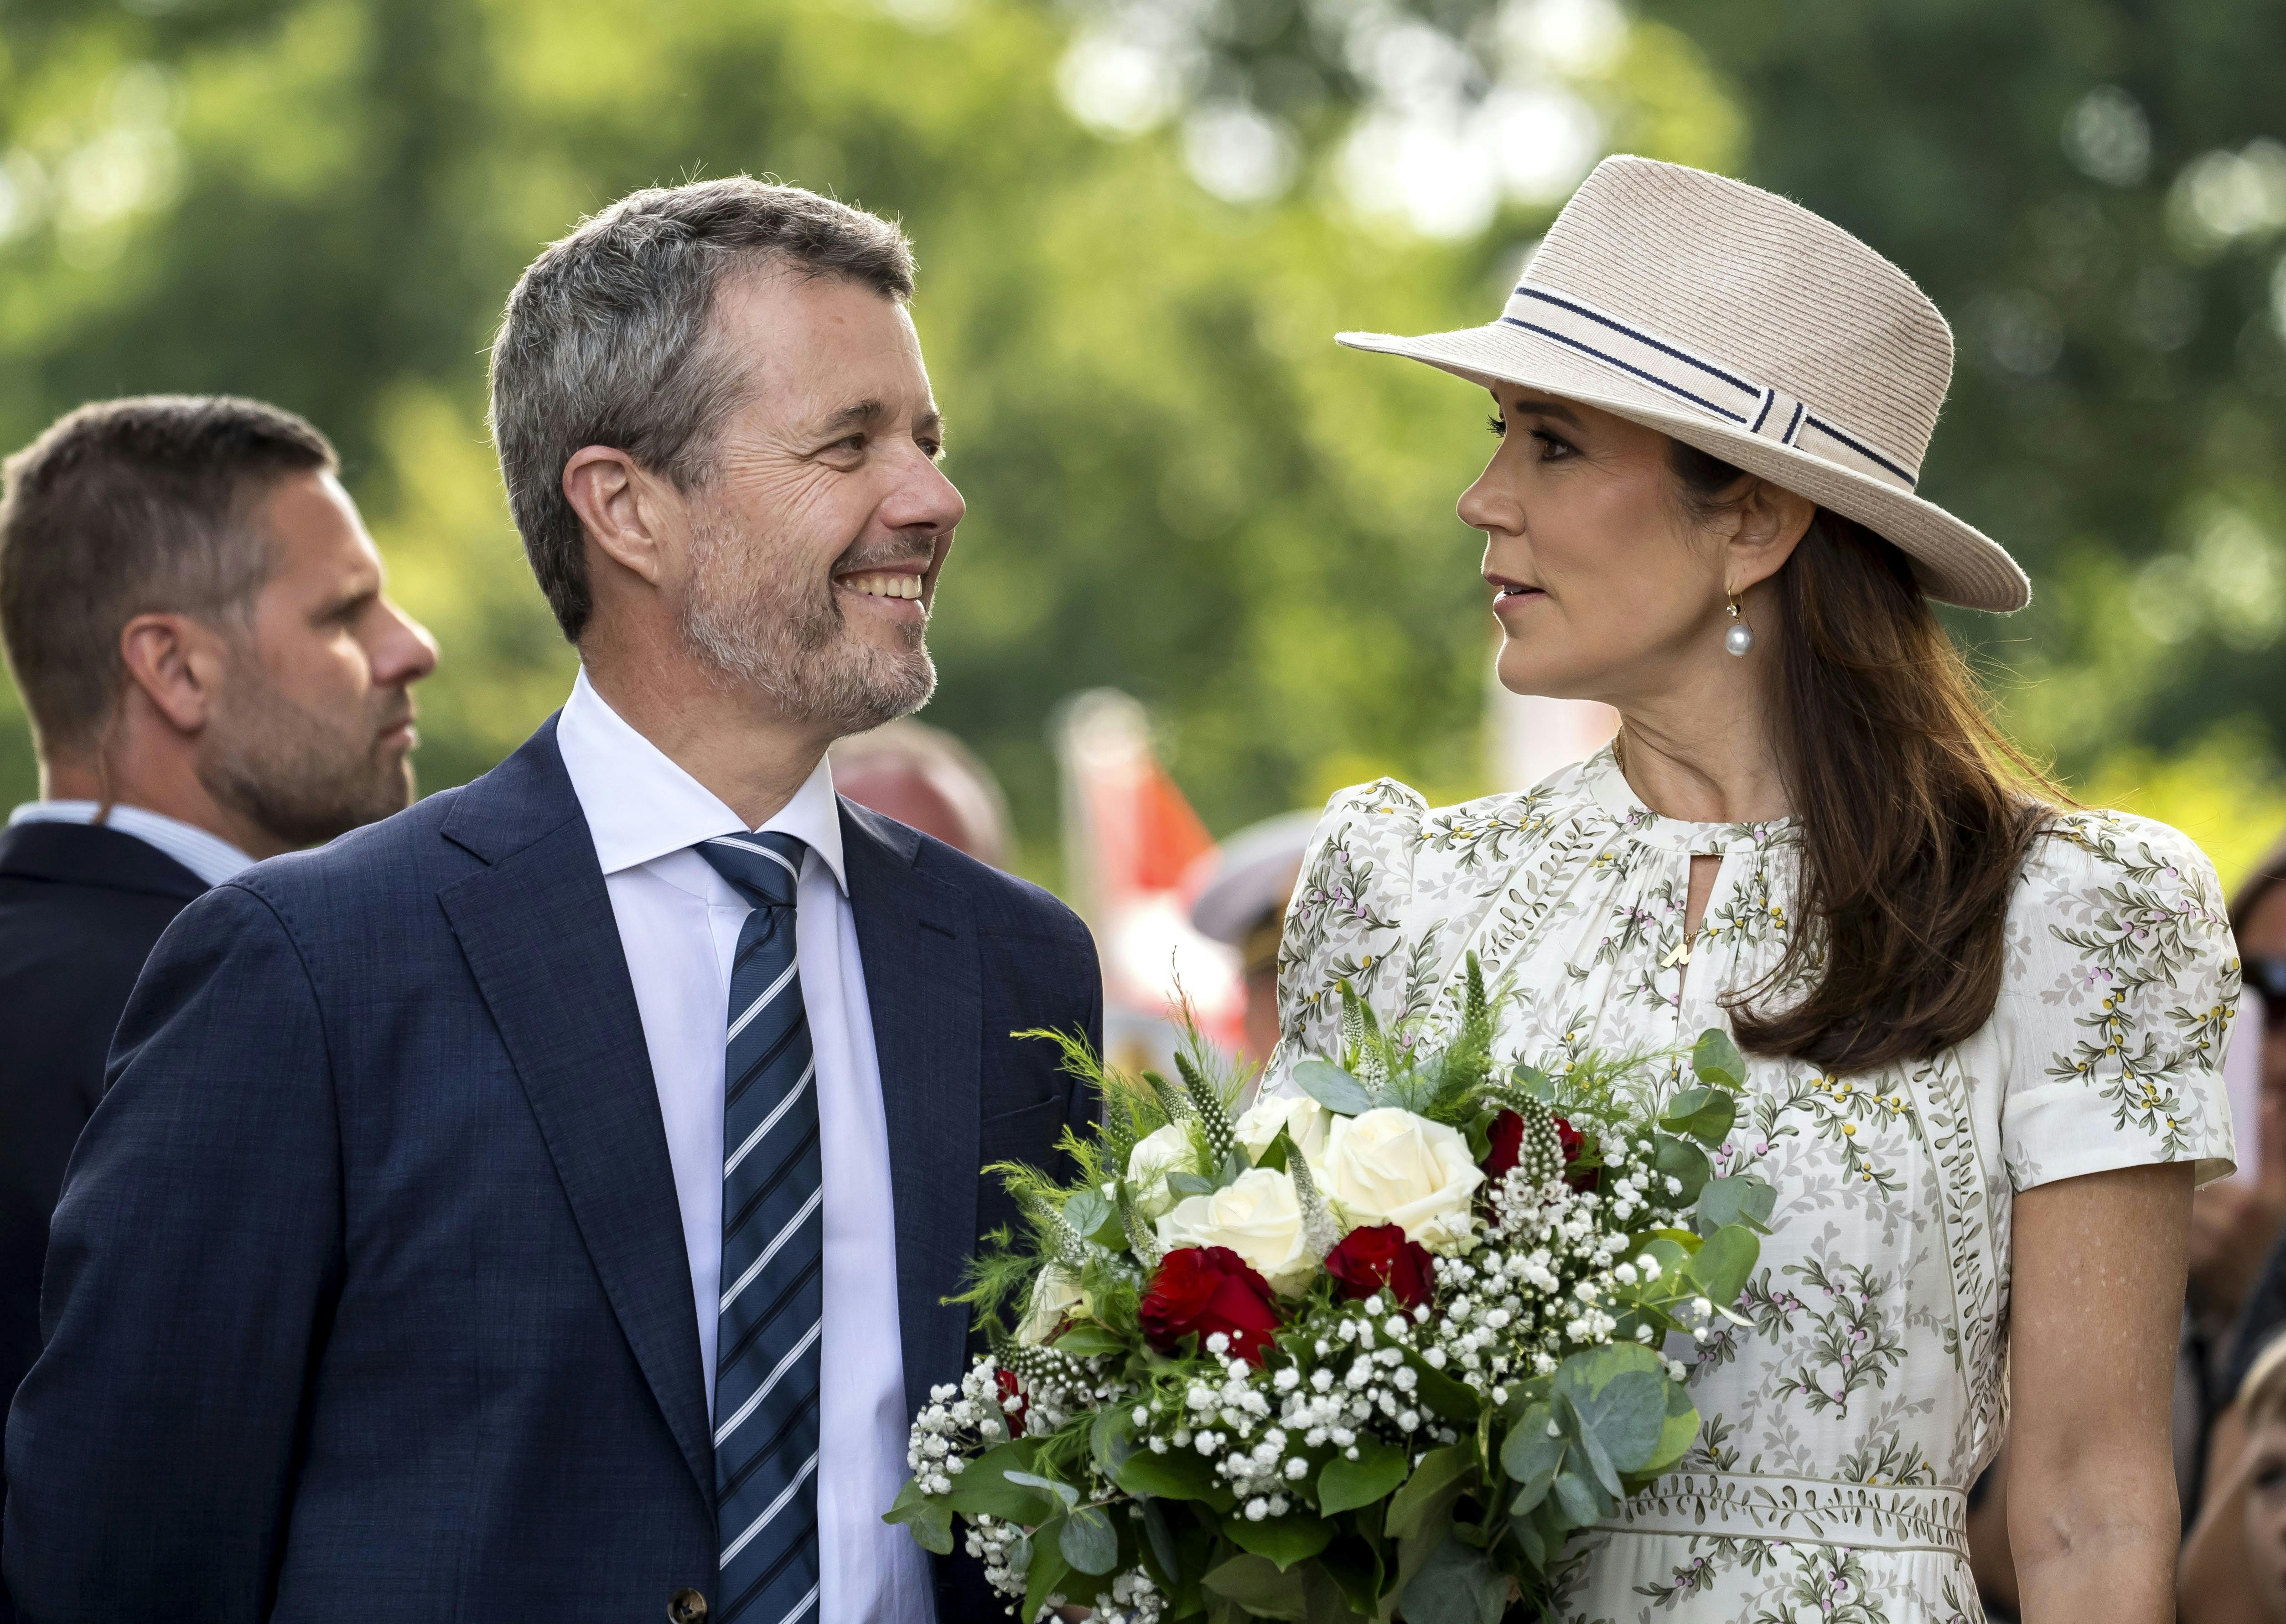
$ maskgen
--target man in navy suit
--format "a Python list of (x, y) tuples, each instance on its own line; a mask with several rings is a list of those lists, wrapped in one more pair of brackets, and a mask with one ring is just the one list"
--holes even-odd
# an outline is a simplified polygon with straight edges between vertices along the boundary
[[(411, 800), (412, 686), (434, 667), (435, 647), (385, 596), (381, 561), (338, 477), (333, 447), (301, 417), (257, 401), (220, 397), (139, 397), (90, 404), (67, 414), (6, 462), (0, 503), (0, 640), (35, 728), (43, 798), (15, 808), (0, 837), (0, 1001), (10, 1040), (0, 1050), (0, 1414), (40, 1350), (38, 1305), (50, 1218), (72, 1148), (103, 1092), (106, 1055), (123, 1006), (154, 942), (185, 903), (260, 858), (322, 840), (404, 808)], [(14, 1617), (0, 1589), (0, 1621)]]
[(942, 1301), (981, 1233), (1015, 1216), (979, 1168), (1000, 1157), (1042, 1163), (1091, 1107), (1026, 1027), (1099, 1033), (1101, 985), (1085, 928), (1048, 895), (832, 795), (825, 746), (923, 703), (934, 683), (922, 635), (962, 502), (936, 465), (942, 432), (907, 309), (910, 249), (893, 225), (804, 192), (740, 178), (632, 194), (544, 252), (514, 291), (493, 354), (493, 424), (513, 509), (536, 574), (583, 667), (565, 707), (493, 773), (318, 852), (260, 865), (190, 905), (162, 941), (121, 1026), (109, 1092), (76, 1155), (52, 1231), (46, 1347), (9, 1420), (7, 1569), (25, 1618), (707, 1620), (750, 1624), (948, 1624), (995, 1612), (972, 1565), (930, 1560), (880, 1517), (903, 1477), (910, 1415), (965, 1365), (965, 1315)]

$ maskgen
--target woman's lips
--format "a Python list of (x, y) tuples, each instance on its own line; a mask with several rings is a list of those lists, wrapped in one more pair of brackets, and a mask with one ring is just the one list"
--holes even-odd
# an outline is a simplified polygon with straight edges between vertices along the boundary
[(1547, 595), (1543, 589), (1507, 584), (1496, 591), (1493, 602), (1493, 608), (1495, 614), (1506, 613), (1523, 605), (1545, 599)]

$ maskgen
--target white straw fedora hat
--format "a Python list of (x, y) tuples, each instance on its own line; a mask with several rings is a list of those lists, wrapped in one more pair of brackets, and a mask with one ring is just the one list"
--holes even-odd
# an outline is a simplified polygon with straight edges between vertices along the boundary
[(1786, 200), (1736, 180), (1636, 156), (1616, 156), (1601, 162), (1562, 210), (1498, 320), (1481, 327), (1417, 337), (1343, 332), (1344, 346), (1415, 358), (1486, 385), (1498, 379), (1586, 403), (1662, 431), (1862, 524), (1907, 553), (1930, 596), (1981, 611), (2014, 611), (2030, 602), (2029, 579), (2001, 546), (1913, 492), (1950, 381), (1954, 347), (1945, 319), (1906, 273), (1840, 227)]

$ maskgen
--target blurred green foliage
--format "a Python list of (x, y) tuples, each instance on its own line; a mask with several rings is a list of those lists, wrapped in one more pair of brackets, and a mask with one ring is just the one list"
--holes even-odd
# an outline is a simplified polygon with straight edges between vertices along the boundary
[[(1510, 203), (1462, 240), (1419, 240), (1364, 221), (1332, 184), (1340, 130), (1364, 91), (1328, 67), (1325, 33), (1285, 0), (1253, 0), (1206, 88), (1279, 83), (1281, 51), (1314, 75), (1298, 185), (1257, 207), (1218, 201), (1186, 174), (1178, 123), (1123, 143), (1088, 134), (1057, 94), (1073, 13), (1014, 0), (886, 12), (849, 0), (668, 0), (634, 10), (583, 0), (0, 0), (0, 444), (17, 445), (80, 399), (144, 390), (234, 390), (303, 410), (335, 437), (404, 602), (439, 635), (445, 665), (423, 690), (423, 784), (457, 783), (491, 765), (561, 699), (572, 666), (525, 572), (483, 434), (482, 354), (504, 293), (538, 246), (631, 186), (739, 170), (778, 175), (903, 218), (923, 261), (917, 312), (970, 508), (933, 630), (944, 683), (929, 718), (964, 735), (1007, 781), (1031, 869), (1051, 869), (1057, 800), (1045, 724), (1065, 693), (1108, 682), (1152, 705), (1178, 777), (1218, 831), (1387, 769), (1445, 796), (1476, 791), (1486, 640), (1472, 540), (1451, 509), (1484, 454), (1478, 403), (1441, 374), (1337, 351), (1337, 327), (1425, 328), (1484, 320), (1549, 209)], [(1963, 329), (1960, 397), (1937, 441), (1927, 488), (2018, 549), (2041, 588), (2028, 617), (1964, 631), (2035, 681), (2010, 697), (2014, 725), (2070, 769), (2235, 853), (2286, 814), (2274, 771), (2286, 713), (2274, 699), (2286, 618), (2286, 359), (2270, 308), (2280, 222), (2217, 234), (2179, 177), (2278, 126), (2283, 22), (2266, 0), (2142, 9), (2089, 1), (1652, 1), (1590, 87), (1605, 144), (1742, 173), (1803, 197), (1913, 268)], [(2145, 161), (2094, 179), (2061, 133), (2103, 84), (2145, 122)], [(32, 792), (31, 750), (12, 695), (0, 690), (0, 798)], [(1466, 39), (1485, 9), (1459, 4), (1420, 14)]]

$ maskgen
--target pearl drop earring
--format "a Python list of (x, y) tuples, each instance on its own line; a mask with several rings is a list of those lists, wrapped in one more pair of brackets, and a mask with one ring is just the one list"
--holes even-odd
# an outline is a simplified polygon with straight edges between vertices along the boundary
[(1754, 649), (1755, 640), (1753, 629), (1743, 619), (1738, 603), (1733, 595), (1726, 606), (1726, 611), (1731, 621), (1724, 635), (1724, 645), (1727, 652), (1735, 657), (1744, 657)]

